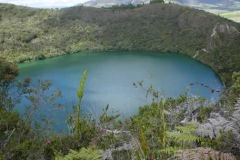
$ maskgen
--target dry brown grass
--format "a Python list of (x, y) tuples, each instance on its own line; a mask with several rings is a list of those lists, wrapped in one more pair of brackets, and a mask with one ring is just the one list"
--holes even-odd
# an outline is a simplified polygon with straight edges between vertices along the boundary
[(176, 156), (175, 160), (236, 160), (236, 159), (233, 155), (228, 153), (224, 153), (208, 148), (201, 148), (200, 146), (200, 148), (185, 150), (180, 151), (178, 155)]

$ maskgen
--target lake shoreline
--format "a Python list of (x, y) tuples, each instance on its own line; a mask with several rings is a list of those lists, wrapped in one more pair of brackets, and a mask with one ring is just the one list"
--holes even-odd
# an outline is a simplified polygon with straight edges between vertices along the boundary
[(89, 53), (95, 52), (99, 53), (106, 52), (152, 52), (161, 53), (159, 54), (164, 53), (169, 53), (178, 54), (189, 57), (196, 60), (200, 63), (206, 65), (212, 69), (217, 75), (221, 80), (223, 84), (225, 90), (226, 88), (226, 86), (224, 81), (223, 80), (222, 76), (217, 72), (216, 72), (212, 66), (198, 59), (197, 58), (197, 57), (189, 55), (189, 54), (177, 52), (173, 52), (159, 51), (124, 51), (118, 50), (115, 50), (111, 51), (86, 51), (82, 52), (68, 53), (63, 54), (55, 55), (51, 57), (46, 57), (43, 59), (33, 59), (29, 61), (19, 62), (17, 63), (19, 64), (31, 62), (35, 61), (39, 61), (43, 60), (50, 59), (63, 56), (68, 55), (74, 54)]
[[(94, 52), (86, 53), (71, 54), (50, 59), (19, 64), (19, 69), (20, 73), (18, 78), (21, 80), (26, 76), (31, 77), (33, 83), (36, 83), (38, 79), (53, 79), (52, 90), (61, 90), (63, 99), (60, 100), (61, 103), (70, 106), (77, 101), (76, 91), (83, 72), (87, 69), (89, 70), (84, 89), (84, 97), (82, 103), (82, 107), (83, 113), (90, 113), (96, 117), (98, 117), (104, 107), (109, 104), (111, 109), (122, 112), (121, 113), (125, 118), (136, 114), (138, 110), (139, 106), (143, 106), (146, 104), (150, 104), (152, 99), (150, 95), (146, 97), (146, 91), (151, 85), (154, 90), (159, 91), (159, 97), (163, 96), (166, 98), (176, 98), (185, 92), (188, 87), (190, 88), (188, 96), (197, 95), (209, 99), (219, 100), (219, 96), (217, 92), (211, 93), (211, 90), (219, 90), (223, 87), (220, 78), (211, 68), (188, 56), (176, 53), (142, 52)], [(132, 84), (138, 84), (140, 81), (143, 85), (137, 87)], [(71, 106), (66, 109), (71, 113)], [(45, 113), (50, 111), (46, 110), (39, 113)]]

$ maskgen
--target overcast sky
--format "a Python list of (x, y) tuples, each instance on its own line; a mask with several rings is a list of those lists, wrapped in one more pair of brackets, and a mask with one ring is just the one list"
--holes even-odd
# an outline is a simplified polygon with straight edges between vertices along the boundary
[(90, 0), (0, 0), (0, 3), (9, 3), (13, 4), (26, 6), (31, 7), (55, 7), (53, 6), (62, 7), (60, 6), (65, 7), (71, 6), (81, 3), (83, 3)]

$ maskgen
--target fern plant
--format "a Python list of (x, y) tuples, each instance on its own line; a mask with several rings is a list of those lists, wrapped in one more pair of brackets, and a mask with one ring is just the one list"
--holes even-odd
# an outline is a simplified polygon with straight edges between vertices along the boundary
[(81, 112), (81, 102), (83, 97), (83, 93), (88, 70), (85, 70), (83, 74), (83, 76), (80, 82), (80, 84), (78, 90), (77, 89), (78, 102), (77, 106), (74, 106), (73, 111), (73, 113), (69, 115), (67, 122), (68, 127), (71, 135), (74, 136), (75, 140), (75, 148), (79, 149), (80, 148), (86, 146), (90, 143), (91, 139), (96, 133), (97, 132), (96, 127), (96, 123), (95, 119), (91, 117), (91, 115), (85, 116), (87, 117), (82, 117)]
[(83, 97), (83, 92), (86, 79), (88, 71), (89, 70), (85, 70), (83, 74), (83, 76), (80, 82), (79, 88), (78, 88), (77, 92), (78, 100), (78, 104), (74, 109), (74, 110), (73, 114), (68, 117), (67, 123), (69, 128), (70, 134), (74, 134), (75, 132), (77, 133), (77, 137), (80, 137), (80, 127), (81, 127), (80, 123), (81, 107), (81, 101)]
[(58, 153), (55, 157), (55, 160), (101, 160), (101, 151), (99, 150), (95, 150), (91, 148), (82, 148), (78, 151), (72, 150), (70, 149), (69, 153), (65, 156), (63, 157), (59, 154)]
[(85, 70), (82, 78), (80, 84), (78, 91), (77, 89), (78, 100), (78, 104), (76, 110), (77, 118), (76, 116), (77, 121), (76, 125), (76, 129), (78, 141), (81, 139), (81, 128), (80, 117), (81, 107), (81, 103), (83, 96), (83, 92), (84, 88), (87, 75), (88, 71), (89, 70)]
[(170, 146), (166, 148), (161, 150), (162, 153), (168, 154), (168, 155), (173, 153), (175, 151), (179, 150), (180, 148), (183, 149), (191, 148), (196, 142), (200, 141), (201, 138), (196, 135), (195, 133), (196, 129), (199, 124), (196, 122), (189, 122), (184, 126), (178, 126), (176, 127), (177, 131), (166, 132), (166, 133), (169, 138)]
[(237, 101), (237, 103), (235, 105), (234, 111), (230, 119), (230, 121), (223, 126), (225, 128), (225, 132), (227, 132), (231, 131), (232, 134), (234, 138), (234, 141), (233, 142), (235, 147), (239, 149), (237, 150), (240, 150), (240, 97)]
[(175, 128), (179, 131), (167, 132), (168, 136), (173, 137), (171, 138), (175, 138), (173, 139), (180, 144), (183, 149), (189, 147), (191, 147), (191, 144), (196, 142), (200, 140), (200, 137), (196, 136), (195, 131), (196, 133), (196, 129), (199, 124), (200, 123), (194, 122), (189, 122), (184, 126), (178, 126)]

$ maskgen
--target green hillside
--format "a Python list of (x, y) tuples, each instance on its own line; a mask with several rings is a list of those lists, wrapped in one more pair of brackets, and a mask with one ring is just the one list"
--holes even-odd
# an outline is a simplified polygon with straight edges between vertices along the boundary
[[(238, 61), (235, 57), (239, 56), (240, 52), (238, 33), (231, 33), (227, 30), (221, 35), (216, 35), (220, 38), (215, 38), (214, 42), (210, 42), (213, 30), (216, 25), (227, 24), (226, 28), (233, 27), (239, 31), (240, 25), (228, 20), (206, 12), (174, 4), (153, 4), (131, 9), (117, 8), (119, 9), (102, 9), (86, 7), (76, 7), (60, 9), (37, 9), (5, 4), (0, 4), (0, 44), (0, 53), (1, 57), (9, 61), (16, 62), (23, 62), (27, 61), (47, 58), (70, 53), (92, 51), (149, 51), (176, 52), (188, 55), (192, 57), (194, 56), (201, 61), (211, 66), (221, 77), (226, 84), (229, 82), (232, 72), (240, 70)], [(209, 48), (209, 43), (216, 43), (215, 47)], [(231, 63), (231, 69), (228, 68)]]
[[(76, 7), (60, 9), (38, 9), (6, 4), (0, 4), (0, 150), (0, 159), (17, 160), (62, 160), (66, 159), (73, 160), (77, 159), (116, 160), (164, 160), (168, 159), (179, 160), (201, 159), (216, 160), (235, 160), (240, 157), (240, 58), (240, 24), (234, 22), (206, 12), (174, 4), (152, 4), (135, 7), (131, 5), (105, 9), (101, 9), (86, 7)], [(195, 58), (213, 68), (221, 77), (226, 86), (226, 90), (220, 94), (220, 100), (216, 102), (206, 100), (200, 97), (189, 97), (187, 91), (177, 98), (163, 98), (159, 92), (139, 81), (133, 85), (146, 91), (145, 97), (151, 96), (153, 103), (140, 107), (136, 115), (128, 119), (118, 120), (121, 116), (116, 112), (110, 114), (109, 105), (102, 109), (99, 118), (92, 115), (82, 115), (82, 101), (88, 70), (85, 70), (77, 91), (78, 100), (77, 104), (71, 104), (74, 110), (70, 113), (64, 108), (66, 104), (59, 104), (58, 98), (62, 98), (61, 91), (54, 91), (50, 88), (53, 81), (40, 79), (36, 82), (31, 82), (31, 77), (27, 77), (21, 82), (16, 78), (18, 74), (17, 66), (14, 62), (22, 62), (43, 59), (68, 54), (92, 51), (145, 51), (174, 52)], [(67, 133), (57, 133), (53, 131), (54, 123), (50, 114), (41, 112), (42, 107), (58, 109), (68, 113), (66, 121)], [(25, 113), (20, 115), (17, 110), (18, 105), (24, 108)], [(212, 93), (221, 91), (212, 89), (201, 84)], [(24, 97), (28, 104), (21, 104)]]

